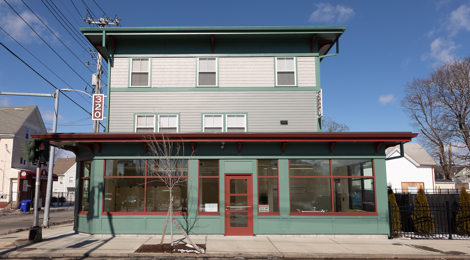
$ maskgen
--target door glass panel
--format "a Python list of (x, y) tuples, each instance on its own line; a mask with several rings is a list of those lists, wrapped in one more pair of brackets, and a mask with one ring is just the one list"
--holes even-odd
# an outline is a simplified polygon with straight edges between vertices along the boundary
[(233, 194), (246, 194), (247, 192), (247, 180), (245, 179), (234, 179), (230, 180), (230, 193)]
[[(231, 196), (230, 199), (230, 206), (247, 206), (247, 196)], [(237, 209), (235, 208), (230, 209), (233, 210), (246, 210), (246, 208), (241, 208)]]
[(248, 213), (246, 212), (231, 212), (230, 215), (230, 227), (248, 227)]

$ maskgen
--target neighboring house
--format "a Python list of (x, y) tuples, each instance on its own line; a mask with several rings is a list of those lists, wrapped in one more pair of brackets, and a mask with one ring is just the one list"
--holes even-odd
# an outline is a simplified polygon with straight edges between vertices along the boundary
[(455, 178), (460, 180), (461, 183), (470, 183), (470, 167), (461, 167), (463, 168), (454, 175)]
[[(58, 176), (58, 181), (53, 183), (53, 192), (69, 193), (75, 191), (75, 187), (76, 165), (75, 158), (59, 158), (55, 164), (52, 172)], [(66, 195), (61, 195), (64, 196)]]
[[(321, 62), (339, 53), (332, 53), (346, 27), (330, 26), (326, 27), (205, 27), (181, 28), (80, 28), (84, 35), (103, 56), (108, 65), (107, 110), (107, 133), (43, 134), (36, 137), (50, 140), (53, 145), (74, 152), (77, 157), (77, 184), (75, 231), (96, 234), (154, 234), (162, 231), (169, 204), (168, 188), (148, 171), (155, 156), (150, 151), (146, 137), (152, 137), (160, 143), (164, 139), (184, 143), (187, 162), (181, 177), (185, 181), (174, 187), (173, 212), (187, 216), (193, 234), (249, 235), (264, 234), (346, 234), (387, 236), (389, 232), (385, 148), (411, 141), (417, 134), (407, 132), (323, 133), (321, 124), (323, 115), (320, 73)], [(340, 95), (329, 85), (329, 95)]]
[(17, 206), (19, 193), (24, 192), (27, 197), (33, 189), (34, 184), (32, 179), (25, 179), (24, 183), (25, 187), (19, 187), (20, 172), (27, 171), (35, 171), (36, 167), (31, 162), (27, 162), (22, 159), (20, 155), (22, 148), (20, 142), (23, 141), (32, 140), (31, 135), (45, 133), (47, 132), (46, 128), (39, 110), (37, 106), (18, 106), (14, 107), (0, 107), (0, 198), (0, 208), (11, 207), (13, 208)]
[[(404, 157), (395, 159), (386, 160), (387, 180), (388, 185), (396, 192), (411, 193), (417, 193), (418, 189), (422, 188), (431, 193), (434, 188), (434, 168), (438, 165), (435, 161), (424, 149), (419, 143), (406, 143), (404, 146)], [(400, 145), (386, 149), (386, 157), (388, 158), (400, 156)]]

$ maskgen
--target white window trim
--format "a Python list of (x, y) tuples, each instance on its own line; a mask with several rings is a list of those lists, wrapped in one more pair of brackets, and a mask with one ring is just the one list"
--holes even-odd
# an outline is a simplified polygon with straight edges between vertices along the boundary
[[(129, 87), (150, 87), (151, 85), (151, 68), (152, 60), (151, 58), (139, 57), (141, 58), (130, 58), (129, 67)], [(134, 59), (148, 59), (149, 64), (148, 65), (148, 85), (146, 86), (132, 86), (132, 74), (133, 70), (132, 66), (133, 62)]]
[(222, 120), (222, 124), (221, 129), (222, 127), (222, 132), (224, 132), (224, 125), (225, 121), (224, 121), (225, 119), (223, 114), (219, 114), (215, 113), (213, 114), (203, 114), (203, 120), (202, 118), (203, 126), (203, 132), (205, 132), (205, 116), (221, 116)]
[(218, 57), (215, 57), (215, 61), (216, 62), (215, 66), (215, 70), (216, 76), (215, 74), (216, 84), (214, 85), (199, 85), (199, 59), (202, 58), (214, 58), (214, 57), (198, 57), (196, 61), (196, 66), (197, 70), (196, 77), (196, 86), (199, 87), (218, 87)]
[(157, 123), (158, 127), (157, 126), (157, 131), (160, 132), (160, 116), (165, 116), (172, 115), (170, 116), (176, 115), (177, 121), (177, 126), (176, 124), (177, 131), (176, 131), (178, 134), (179, 130), (179, 115), (177, 114), (173, 114), (169, 113), (167, 114), (158, 114), (158, 119)]
[(134, 132), (137, 133), (138, 124), (137, 120), (138, 116), (153, 116), (154, 118), (153, 132), (157, 131), (156, 130), (155, 124), (157, 123), (156, 120), (155, 114), (135, 114), (134, 123)]
[[(276, 86), (282, 87), (291, 86), (297, 86), (297, 61), (296, 57), (275, 57), (276, 69), (275, 76)], [(293, 69), (294, 75), (294, 85), (278, 85), (278, 72), (293, 72), (290, 70), (278, 70), (279, 66), (278, 65), (278, 58), (293, 58), (294, 62), (294, 71)]]
[(228, 120), (228, 116), (236, 115), (236, 116), (240, 115), (244, 117), (244, 126), (243, 126), (245, 131), (243, 132), (247, 132), (247, 126), (246, 128), (247, 123), (247, 119), (246, 114), (225, 114), (225, 119), (224, 117), (225, 122), (224, 123), (225, 127), (224, 132), (229, 132), (227, 131), (229, 127), (228, 126), (228, 122), (227, 124)]

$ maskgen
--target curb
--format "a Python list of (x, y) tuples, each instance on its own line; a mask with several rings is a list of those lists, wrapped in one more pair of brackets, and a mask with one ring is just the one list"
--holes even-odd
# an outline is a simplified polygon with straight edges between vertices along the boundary
[[(74, 223), (74, 222), (73, 218), (72, 220), (68, 220), (60, 222), (53, 222), (49, 224), (49, 227), (44, 227), (43, 225), (43, 229), (46, 229), (51, 227), (54, 226), (62, 225), (67, 224)], [(24, 231), (26, 231), (30, 230), (30, 227), (26, 227), (28, 228), (22, 228), (13, 230), (9, 230), (8, 232), (0, 234), (0, 236), (5, 235), (16, 233)]]
[(236, 254), (230, 253), (211, 253), (199, 255), (200, 254), (183, 254), (155, 253), (131, 253), (127, 254), (97, 253), (74, 253), (70, 254), (64, 253), (39, 253), (32, 251), (30, 252), (32, 253), (20, 254), (13, 252), (4, 255), (0, 255), (0, 259), (20, 259), (43, 258), (97, 258), (130, 258), (134, 259), (141, 258), (164, 259), (190, 259), (199, 260), (234, 259), (238, 260), (261, 259), (275, 260), (280, 259), (340, 259), (344, 260), (369, 259), (399, 259), (403, 260), (428, 259), (442, 259), (451, 260), (470, 259), (470, 255), (463, 255), (459, 256), (451, 255), (419, 255), (415, 256), (403, 255), (376, 255), (372, 254), (368, 255), (330, 254), (317, 254), (313, 255), (305, 254), (258, 254), (240, 253)]

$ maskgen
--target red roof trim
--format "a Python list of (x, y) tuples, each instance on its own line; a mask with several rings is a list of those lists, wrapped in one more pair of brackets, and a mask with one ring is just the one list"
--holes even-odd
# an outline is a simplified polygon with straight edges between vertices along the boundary
[[(323, 133), (318, 133), (168, 133), (163, 136), (173, 141), (192, 142), (398, 142), (408, 142), (419, 134), (408, 132), (359, 132), (331, 133)], [(71, 134), (65, 133), (57, 133), (55, 134), (42, 134), (32, 135), (33, 138), (47, 139), (53, 142), (90, 142), (94, 143), (125, 142), (142, 142), (148, 140), (148, 135), (144, 135), (139, 133), (75, 133)], [(151, 139), (162, 140), (163, 135), (156, 133)]]

